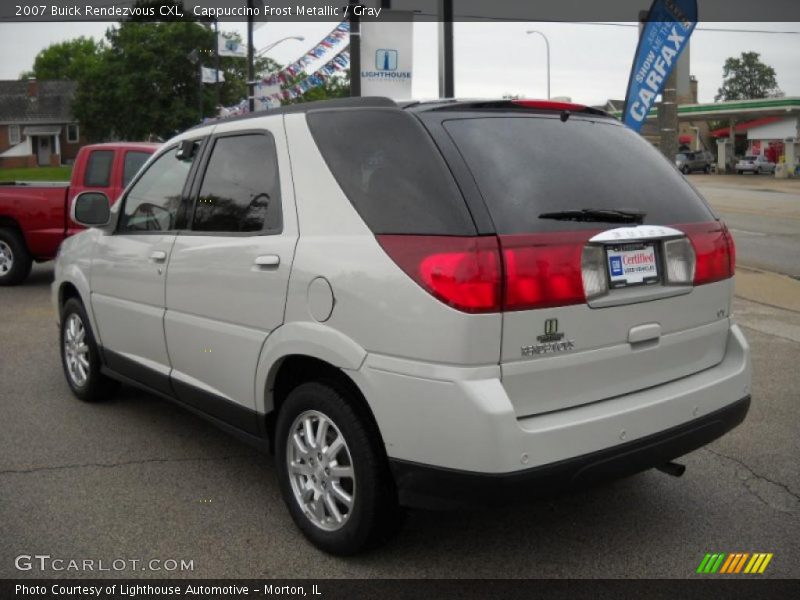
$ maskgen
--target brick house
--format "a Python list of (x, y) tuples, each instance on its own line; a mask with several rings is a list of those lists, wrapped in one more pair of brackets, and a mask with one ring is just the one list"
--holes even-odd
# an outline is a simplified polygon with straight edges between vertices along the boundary
[(0, 168), (13, 168), (43, 166), (57, 166), (72, 162), (83, 142), (79, 125), (71, 114), (71, 105), (77, 86), (76, 82), (63, 80), (31, 80), (0, 80)]

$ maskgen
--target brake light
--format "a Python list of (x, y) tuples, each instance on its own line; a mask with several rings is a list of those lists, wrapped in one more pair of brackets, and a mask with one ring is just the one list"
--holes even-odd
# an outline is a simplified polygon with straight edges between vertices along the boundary
[(676, 227), (686, 233), (694, 248), (696, 259), (694, 278), (694, 285), (700, 285), (726, 279), (733, 276), (735, 269), (735, 248), (733, 238), (725, 225), (719, 221), (681, 225)]
[(499, 236), (505, 268), (505, 295), (504, 310), (513, 311), (586, 303), (583, 281), (582, 267), (582, 253), (587, 240), (596, 232), (577, 231), (531, 234), (505, 235)]
[(421, 236), (411, 235), (377, 235), (378, 242), (399, 267), (424, 289), (445, 303), (459, 310), (470, 313), (496, 312), (501, 310), (501, 265), (497, 237), (485, 237)]
[(512, 104), (528, 108), (546, 110), (562, 111), (566, 110), (573, 111), (582, 111), (586, 109), (585, 105), (570, 102), (543, 100), (511, 100)]

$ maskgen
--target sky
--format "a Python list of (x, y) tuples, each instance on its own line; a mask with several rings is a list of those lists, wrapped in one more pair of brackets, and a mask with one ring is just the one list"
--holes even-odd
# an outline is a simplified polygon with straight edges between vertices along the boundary
[[(526, 35), (526, 30), (537, 29), (547, 36), (551, 50), (551, 96), (567, 96), (577, 103), (601, 104), (610, 98), (623, 99), (637, 40), (637, 28), (602, 24), (511, 22), (457, 22), (454, 26), (455, 81), (456, 97), (497, 97), (507, 94), (517, 94), (529, 98), (545, 98), (547, 89), (545, 44), (540, 35)], [(800, 23), (701, 23), (692, 37), (690, 70), (699, 80), (699, 101), (712, 102), (722, 80), (722, 67), (726, 58), (747, 51), (760, 52), (762, 61), (776, 69), (779, 87), (789, 96), (800, 96)], [(109, 23), (0, 23), (0, 79), (16, 79), (21, 72), (31, 68), (36, 54), (50, 44), (80, 36), (102, 39)], [(286, 41), (266, 54), (284, 65), (294, 61), (326, 35), (334, 25), (329, 22), (308, 23), (272, 22), (259, 27), (254, 34), (255, 46), (259, 49), (284, 36), (304, 36), (304, 42)], [(414, 25), (414, 76), (412, 94), (415, 99), (438, 97), (437, 23), (419, 22)], [(228, 22), (221, 25), (221, 31), (237, 31), (245, 37), (246, 23)], [(309, 66), (309, 72), (324, 63), (323, 59)], [(740, 31), (710, 31), (732, 28)]]

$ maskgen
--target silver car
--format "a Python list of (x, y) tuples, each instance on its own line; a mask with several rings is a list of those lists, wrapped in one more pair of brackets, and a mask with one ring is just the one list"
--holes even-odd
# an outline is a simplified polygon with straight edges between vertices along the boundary
[(710, 152), (704, 151), (691, 152), (690, 150), (676, 155), (675, 162), (676, 166), (682, 173), (687, 174), (696, 171), (702, 171), (710, 174), (713, 161), (713, 156)]
[(298, 527), (318, 548), (348, 555), (385, 540), (402, 524), (401, 506), (444, 507), (490, 504), (568, 489), (657, 467), (677, 475), (682, 468), (671, 461), (718, 438), (743, 421), (750, 405), (751, 371), (748, 343), (731, 316), (735, 250), (730, 232), (688, 182), (648, 142), (604, 112), (576, 104), (536, 101), (441, 101), (399, 104), (385, 98), (362, 98), (300, 104), (196, 127), (169, 141), (147, 163), (111, 209), (104, 195), (86, 191), (73, 202), (71, 218), (92, 228), (62, 243), (51, 292), (60, 324), (59, 343), (67, 385), (82, 401), (106, 401), (120, 381), (179, 404), (272, 454), (284, 503)]
[(754, 174), (769, 173), (774, 173), (776, 167), (775, 163), (768, 160), (762, 155), (746, 155), (736, 163), (735, 168), (736, 172), (741, 175), (746, 172), (749, 172)]

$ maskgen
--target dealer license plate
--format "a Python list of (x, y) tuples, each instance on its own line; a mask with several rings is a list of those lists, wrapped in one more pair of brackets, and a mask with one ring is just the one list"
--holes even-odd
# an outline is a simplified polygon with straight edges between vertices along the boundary
[(655, 283), (659, 280), (657, 259), (654, 244), (625, 244), (624, 245), (608, 246), (606, 250), (610, 288), (615, 288)]

